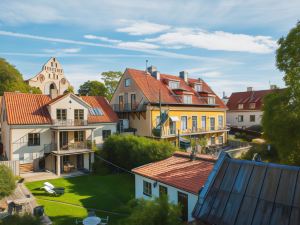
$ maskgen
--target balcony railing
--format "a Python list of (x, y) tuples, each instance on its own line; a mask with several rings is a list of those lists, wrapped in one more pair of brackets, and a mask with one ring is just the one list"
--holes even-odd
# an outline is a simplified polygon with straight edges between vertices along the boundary
[[(60, 147), (60, 150), (71, 150), (69, 151), (75, 150), (88, 149), (92, 149), (92, 142), (90, 141), (85, 141), (81, 142), (69, 143)], [(55, 143), (50, 143), (52, 144), (45, 145), (44, 148), (44, 153), (49, 153), (53, 151), (58, 151), (57, 144)]]
[[(180, 135), (200, 134), (203, 133), (211, 132), (215, 132), (223, 130), (227, 130), (227, 128), (225, 127), (214, 127), (214, 129), (199, 128), (195, 128), (183, 130), (180, 129)], [(172, 136), (177, 135), (178, 130), (174, 129), (175, 128), (171, 129), (168, 127), (167, 127), (163, 129), (162, 135), (165, 136)]]
[(135, 104), (127, 103), (125, 104), (112, 104), (113, 110), (116, 112), (132, 112), (130, 111), (137, 112), (146, 111), (146, 105), (144, 104)]
[(65, 120), (52, 120), (52, 125), (57, 126), (86, 126), (88, 125), (88, 121), (86, 120), (79, 120), (67, 119)]

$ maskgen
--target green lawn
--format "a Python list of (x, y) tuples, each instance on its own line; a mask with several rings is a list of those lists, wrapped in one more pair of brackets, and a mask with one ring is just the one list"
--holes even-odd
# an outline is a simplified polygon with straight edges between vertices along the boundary
[[(53, 180), (49, 180), (54, 186), (61, 187), (65, 187), (65, 194), (57, 197), (50, 196), (40, 189), (45, 181), (41, 181), (26, 183), (26, 185), (37, 199), (39, 205), (44, 205), (46, 213), (56, 225), (75, 224), (75, 219), (82, 219), (87, 216), (87, 210), (84, 208), (92, 208), (97, 209), (96, 214), (101, 217), (110, 216), (110, 224), (114, 225), (115, 224), (126, 215), (126, 203), (130, 200), (134, 198), (134, 179), (132, 176), (123, 174), (115, 174), (113, 175), (107, 175), (103, 176), (97, 175), (90, 175), (71, 178), (61, 178)], [(105, 212), (101, 212), (101, 210), (118, 213), (123, 215), (116, 215), (112, 213)], [(68, 203), (74, 205), (68, 205), (63, 203)], [(52, 202), (53, 200), (58, 202)]]

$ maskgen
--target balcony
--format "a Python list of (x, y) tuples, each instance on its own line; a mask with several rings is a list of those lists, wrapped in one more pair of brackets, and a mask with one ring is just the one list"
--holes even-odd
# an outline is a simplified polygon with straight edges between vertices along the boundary
[[(225, 127), (210, 127), (213, 129), (198, 128), (194, 128), (190, 129), (182, 130), (179, 131), (181, 136), (190, 135), (198, 134), (213, 133), (227, 131), (229, 131), (229, 129)], [(165, 137), (173, 137), (177, 135), (178, 133), (178, 128), (177, 130), (173, 128), (174, 129), (170, 129), (169, 127), (167, 127), (163, 129), (162, 136)]]
[(113, 104), (111, 105), (114, 111), (117, 112), (137, 112), (146, 111), (146, 105), (144, 104), (135, 104), (128, 103), (124, 104)]
[(57, 145), (57, 143), (52, 143), (44, 146), (44, 153), (49, 153), (59, 151), (64, 151), (64, 152), (68, 151), (73, 152), (71, 151), (76, 152), (78, 150), (92, 150), (92, 142), (90, 141), (85, 141), (81, 142), (69, 143), (65, 145), (63, 145), (61, 146), (59, 150), (58, 151)]
[(88, 121), (86, 120), (79, 120), (67, 119), (65, 120), (52, 120), (52, 125), (55, 126), (71, 127), (74, 126), (86, 126), (88, 125)]

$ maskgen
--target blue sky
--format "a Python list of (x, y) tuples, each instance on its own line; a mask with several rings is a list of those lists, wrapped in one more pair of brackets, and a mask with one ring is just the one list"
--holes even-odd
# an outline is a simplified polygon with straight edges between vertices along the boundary
[(270, 83), (283, 87), (282, 74), (275, 68), (275, 51), (277, 47), (277, 41), (280, 37), (285, 36), (300, 18), (300, 0), (281, 1), (269, 0), (251, 0), (243, 1), (233, 0), (213, 1), (191, 0), (187, 1), (167, 0), (162, 1), (134, 0), (91, 0), (87, 1), (69, 0), (34, 1), (0, 0), (0, 57), (5, 58), (19, 69), (26, 79), (38, 73), (45, 62), (52, 56), (56, 56), (65, 70), (65, 74), (75, 88), (87, 80), (100, 80), (102, 71), (115, 70), (124, 71), (126, 67), (144, 69), (146, 58), (150, 65), (155, 65), (161, 73), (167, 73), (176, 75), (183, 70), (187, 70), (190, 77), (204, 79), (220, 96), (224, 90), (228, 96), (232, 91), (245, 91), (247, 86), (251, 86), (255, 89), (267, 89)]

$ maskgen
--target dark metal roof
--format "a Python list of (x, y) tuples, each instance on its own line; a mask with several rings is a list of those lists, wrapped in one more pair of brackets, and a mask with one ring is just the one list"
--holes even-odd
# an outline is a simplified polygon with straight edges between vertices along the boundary
[(232, 159), (226, 153), (222, 153), (217, 162), (213, 170), (199, 195), (199, 199), (194, 209), (193, 216), (197, 219), (208, 224), (223, 225), (293, 225), (300, 224), (300, 174), (299, 176), (300, 167), (290, 166), (275, 164), (251, 161)]

